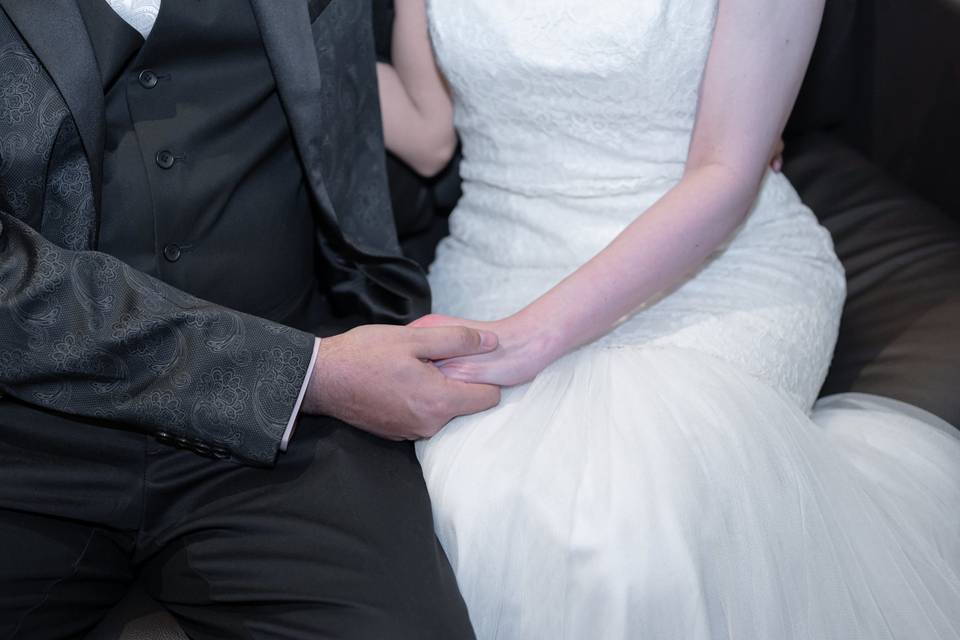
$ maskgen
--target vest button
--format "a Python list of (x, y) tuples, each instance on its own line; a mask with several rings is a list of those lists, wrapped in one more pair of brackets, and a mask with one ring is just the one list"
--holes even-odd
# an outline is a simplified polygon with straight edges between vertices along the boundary
[(138, 80), (141, 86), (147, 89), (151, 89), (157, 86), (158, 82), (158, 77), (156, 73), (151, 70), (142, 70), (138, 76)]
[(176, 159), (173, 153), (168, 150), (161, 150), (156, 155), (156, 164), (162, 169), (166, 170), (172, 168), (175, 163)]
[(177, 262), (181, 258), (182, 252), (181, 247), (176, 244), (171, 243), (166, 245), (163, 249), (163, 254), (166, 260), (170, 262)]

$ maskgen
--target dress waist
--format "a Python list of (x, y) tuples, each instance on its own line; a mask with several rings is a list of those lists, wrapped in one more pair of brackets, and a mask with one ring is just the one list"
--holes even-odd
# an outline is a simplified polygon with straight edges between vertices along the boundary
[(575, 163), (531, 165), (523, 169), (515, 163), (507, 164), (492, 159), (482, 161), (464, 162), (459, 169), (464, 181), (484, 188), (524, 197), (539, 198), (587, 199), (645, 194), (651, 191), (666, 191), (681, 179), (686, 165), (682, 162), (671, 163), (657, 162), (633, 162), (623, 171), (616, 173), (602, 173), (591, 167), (580, 167)]
[[(648, 210), (679, 181), (679, 177), (664, 180), (657, 184), (620, 183), (617, 189), (608, 181), (605, 189), (594, 181), (589, 189), (568, 188), (551, 190), (543, 183), (525, 187), (506, 186), (472, 178), (467, 174), (465, 178), (462, 197), (450, 219), (450, 236), (444, 244), (490, 265), (521, 269), (528, 268), (561, 272), (577, 267), (596, 255), (630, 224)], [(818, 225), (783, 175), (770, 173), (764, 182), (754, 207), (731, 242), (755, 245), (777, 244), (782, 235), (798, 226), (805, 229)]]

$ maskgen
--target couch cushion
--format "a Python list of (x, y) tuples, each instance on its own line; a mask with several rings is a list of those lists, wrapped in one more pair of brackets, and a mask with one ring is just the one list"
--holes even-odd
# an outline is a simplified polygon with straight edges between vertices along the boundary
[(905, 401), (937, 414), (955, 426), (960, 426), (960, 393), (956, 393), (960, 372), (960, 225), (935, 207), (910, 193), (861, 156), (834, 139), (824, 135), (812, 135), (790, 142), (784, 170), (802, 197), (832, 234), (838, 254), (847, 270), (848, 292), (837, 349), (823, 395), (851, 390), (878, 394)]

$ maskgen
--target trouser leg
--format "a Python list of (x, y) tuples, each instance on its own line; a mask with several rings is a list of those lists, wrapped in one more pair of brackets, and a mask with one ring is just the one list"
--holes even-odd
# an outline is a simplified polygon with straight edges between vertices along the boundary
[(149, 451), (147, 481), (147, 514), (141, 553), (147, 590), (170, 609), (193, 638), (311, 638), (451, 640), (474, 637), (449, 564), (434, 534), (428, 495), (411, 444), (386, 442), (331, 419), (303, 418), (289, 450), (273, 469), (256, 469), (157, 446)]
[(91, 421), (80, 421), (4, 399), (0, 401), (0, 639), (52, 640), (81, 638), (123, 595), (131, 581), (132, 556), (141, 507), (140, 501), (145, 439), (144, 435), (106, 427)]
[(0, 509), (0, 638), (31, 640), (76, 639), (88, 632), (125, 593), (132, 580), (130, 559), (133, 548), (134, 535), (63, 519)]

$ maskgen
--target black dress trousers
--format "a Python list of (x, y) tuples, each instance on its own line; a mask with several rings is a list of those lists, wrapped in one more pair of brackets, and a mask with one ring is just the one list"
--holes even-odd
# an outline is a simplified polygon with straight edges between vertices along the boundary
[(465, 608), (446, 558), (434, 534), (429, 500), (412, 445), (385, 441), (328, 418), (302, 418), (293, 445), (272, 470), (206, 459), (189, 451), (168, 447), (140, 434), (93, 425), (81, 428), (72, 420), (50, 421), (42, 433), (33, 428), (33, 409), (13, 407), (0, 434), (0, 465), (6, 467), (0, 498), (0, 638), (49, 640), (82, 638), (125, 593), (134, 579), (140, 580), (149, 594), (169, 608), (192, 639), (314, 638), (416, 640), (474, 638)]

